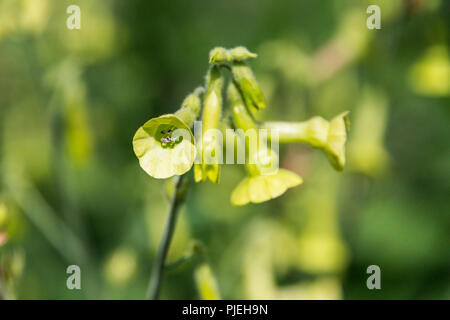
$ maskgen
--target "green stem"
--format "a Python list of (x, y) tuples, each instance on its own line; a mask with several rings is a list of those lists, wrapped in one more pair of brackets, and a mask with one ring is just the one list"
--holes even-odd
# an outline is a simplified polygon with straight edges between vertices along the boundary
[(170, 246), (171, 240), (172, 240), (176, 223), (178, 210), (184, 200), (184, 196), (179, 196), (179, 190), (182, 185), (183, 176), (180, 176), (175, 183), (175, 190), (171, 200), (169, 213), (164, 231), (158, 250), (152, 272), (149, 284), (148, 291), (148, 299), (153, 300), (157, 300), (159, 295), (164, 269), (165, 262)]

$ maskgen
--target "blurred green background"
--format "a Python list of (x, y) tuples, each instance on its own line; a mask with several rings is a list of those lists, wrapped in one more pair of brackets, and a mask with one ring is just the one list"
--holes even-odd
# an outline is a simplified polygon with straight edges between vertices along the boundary
[[(268, 120), (305, 120), (317, 114), (328, 119), (345, 110), (350, 110), (351, 129), (347, 147), (347, 164), (343, 173), (334, 172), (323, 154), (303, 145), (281, 145), (281, 166), (296, 172), (304, 178), (304, 184), (269, 202), (234, 208), (229, 202), (230, 193), (244, 175), (243, 167), (225, 165), (219, 186), (208, 183), (193, 185), (180, 215), (168, 262), (190, 254), (193, 245), (200, 242), (222, 298), (235, 299), (450, 299), (450, 201), (450, 100), (450, 69), (449, 46), (450, 1), (437, 0), (307, 1), (232, 0), (224, 1), (0, 0), (0, 294), (5, 299), (144, 299), (155, 251), (164, 226), (168, 205), (163, 181), (150, 178), (140, 167), (130, 144), (136, 129), (151, 117), (176, 110), (186, 94), (202, 83), (208, 64), (208, 51), (216, 46), (233, 47), (241, 44), (260, 55), (251, 64), (269, 105), (260, 118)], [(199, 259), (195, 258), (165, 274), (161, 297), (167, 299), (203, 299), (196, 289), (196, 282), (213, 281), (198, 271)], [(66, 267), (72, 264), (80, 265), (82, 290), (66, 289)], [(381, 30), (366, 29), (367, 5), (376, 3), (381, 9)], [(67, 7), (73, 3), (81, 7), (81, 30), (66, 29)], [(367, 268), (372, 263), (381, 267), (381, 290), (366, 289)]]

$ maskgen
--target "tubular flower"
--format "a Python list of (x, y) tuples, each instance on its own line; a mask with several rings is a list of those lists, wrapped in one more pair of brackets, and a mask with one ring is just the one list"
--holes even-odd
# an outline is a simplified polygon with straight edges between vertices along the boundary
[(267, 146), (267, 141), (258, 133), (257, 126), (248, 112), (241, 97), (239, 92), (233, 83), (230, 83), (228, 90), (228, 97), (232, 108), (235, 126), (240, 129), (241, 135), (245, 129), (244, 139), (247, 158), (246, 167), (249, 176), (243, 179), (237, 187), (233, 191), (231, 197), (232, 204), (237, 205), (244, 205), (250, 202), (257, 203), (263, 202), (277, 197), (283, 194), (287, 189), (298, 185), (302, 183), (302, 179), (294, 173), (284, 169), (278, 169), (278, 154)]
[(264, 96), (249, 66), (243, 61), (235, 61), (231, 69), (232, 69), (233, 78), (242, 93), (246, 106), (254, 113), (261, 109), (266, 108), (266, 104)]
[(347, 133), (349, 129), (349, 120), (347, 116), (348, 112), (343, 112), (329, 121), (317, 116), (303, 122), (266, 122), (261, 127), (270, 130), (276, 130), (280, 141), (284, 143), (300, 142), (310, 144), (312, 147), (324, 150), (328, 157), (330, 162), (335, 169), (339, 171), (343, 170), (345, 163), (345, 145), (347, 138)]
[(200, 88), (186, 97), (180, 109), (173, 114), (168, 114), (155, 118), (151, 119), (138, 129), (133, 138), (133, 148), (142, 169), (154, 178), (163, 179), (171, 177), (175, 175), (181, 175), (188, 171), (192, 166), (195, 158), (196, 151), (194, 137), (190, 129), (201, 108), (201, 102), (199, 96), (202, 89)]
[(218, 183), (220, 176), (220, 167), (219, 165), (222, 161), (222, 140), (220, 136), (219, 124), (222, 110), (222, 90), (223, 80), (220, 72), (218, 66), (213, 66), (209, 71), (206, 79), (207, 85), (207, 90), (204, 97), (204, 106), (202, 124), (202, 137), (198, 144), (200, 152), (201, 163), (194, 165), (194, 177), (196, 182), (204, 181), (208, 179), (214, 183)]

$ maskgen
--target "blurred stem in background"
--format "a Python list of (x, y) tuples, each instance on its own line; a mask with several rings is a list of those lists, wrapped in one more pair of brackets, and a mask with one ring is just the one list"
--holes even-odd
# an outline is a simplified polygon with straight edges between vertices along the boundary
[(63, 214), (65, 219), (80, 236), (85, 239), (85, 230), (80, 212), (78, 208), (78, 196), (71, 180), (71, 175), (84, 166), (89, 159), (91, 148), (90, 135), (85, 115), (87, 106), (86, 95), (86, 86), (83, 78), (84, 66), (74, 58), (69, 57), (60, 62), (47, 73), (46, 78), (52, 94), (48, 107), (51, 127), (51, 137), (54, 148), (52, 155), (53, 173), (58, 192), (58, 208)]
[(187, 191), (187, 186), (184, 182), (184, 175), (182, 175), (174, 178), (175, 189), (172, 196), (170, 206), (168, 217), (162, 238), (158, 249), (151, 276), (148, 289), (148, 299), (153, 300), (158, 299), (163, 275), (165, 262), (173, 236), (177, 219), (179, 207), (183, 204)]

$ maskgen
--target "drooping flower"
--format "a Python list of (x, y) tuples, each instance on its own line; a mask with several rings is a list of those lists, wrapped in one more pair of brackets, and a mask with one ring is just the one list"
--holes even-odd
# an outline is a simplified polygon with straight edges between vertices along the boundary
[(231, 82), (228, 88), (228, 97), (232, 108), (235, 125), (241, 132), (245, 131), (243, 139), (245, 144), (246, 154), (246, 169), (249, 175), (241, 181), (239, 185), (233, 190), (231, 197), (232, 204), (237, 205), (244, 205), (250, 202), (257, 203), (263, 202), (277, 197), (283, 194), (287, 189), (298, 185), (302, 183), (302, 179), (294, 173), (287, 170), (278, 168), (278, 155), (275, 151), (268, 147), (267, 142), (261, 135), (256, 124), (247, 109), (236, 86)]
[(303, 122), (267, 122), (262, 125), (263, 128), (276, 131), (280, 142), (287, 143), (298, 142), (307, 143), (313, 147), (324, 150), (328, 157), (330, 162), (335, 169), (340, 171), (343, 170), (345, 163), (345, 145), (347, 138), (347, 134), (349, 127), (349, 120), (347, 116), (348, 112), (343, 112), (332, 119), (328, 121), (321, 117), (317, 116)]
[(181, 175), (188, 171), (192, 166), (195, 158), (196, 151), (194, 137), (190, 129), (201, 108), (201, 102), (199, 96), (201, 92), (201, 87), (193, 93), (187, 96), (183, 103), (181, 108), (174, 114), (168, 114), (155, 118), (151, 119), (138, 129), (133, 138), (133, 148), (141, 167), (151, 176), (155, 178), (162, 179), (169, 178), (175, 175)]
[(288, 170), (282, 169), (278, 169), (278, 171), (271, 175), (251, 175), (243, 179), (233, 191), (231, 197), (231, 204), (238, 206), (248, 204), (249, 202), (256, 203), (267, 201), (280, 196), (288, 189), (296, 186), (302, 183), (302, 179), (294, 173)]
[(220, 176), (220, 164), (222, 161), (222, 140), (220, 136), (219, 124), (222, 110), (222, 92), (223, 80), (220, 72), (218, 66), (213, 66), (209, 71), (206, 79), (207, 87), (204, 99), (204, 107), (202, 121), (202, 137), (198, 142), (199, 152), (201, 159), (201, 163), (196, 163), (194, 167), (194, 178), (196, 182), (205, 181), (208, 179), (214, 183), (218, 183)]

